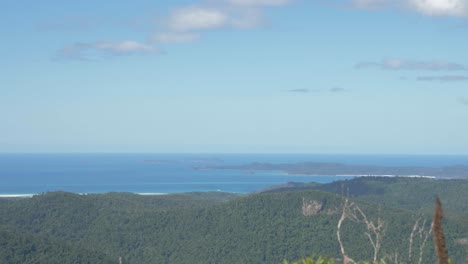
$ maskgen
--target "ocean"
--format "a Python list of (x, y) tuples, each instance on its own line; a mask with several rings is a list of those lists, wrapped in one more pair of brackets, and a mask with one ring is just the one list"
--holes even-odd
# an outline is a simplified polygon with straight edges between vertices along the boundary
[(144, 194), (190, 192), (200, 192), (217, 191), (239, 193), (248, 193), (257, 191), (270, 186), (290, 182), (314, 182), (325, 183), (353, 177), (307, 176), (295, 176), (275, 171), (259, 172), (232, 170), (196, 170), (194, 167), (234, 165), (241, 165), (253, 162), (290, 163), (311, 161), (316, 162), (334, 162), (359, 165), (406, 166), (435, 166), (468, 165), (468, 156), (416, 155), (334, 155), (312, 154), (0, 154), (0, 195), (13, 195), (36, 194), (54, 191), (64, 191), (78, 193), (128, 192)]

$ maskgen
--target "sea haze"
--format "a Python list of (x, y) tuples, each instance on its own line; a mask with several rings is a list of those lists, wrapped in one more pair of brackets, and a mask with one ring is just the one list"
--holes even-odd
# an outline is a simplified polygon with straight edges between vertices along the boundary
[(468, 156), (452, 156), (386, 155), (340, 155), (284, 154), (0, 154), (0, 195), (25, 194), (34, 194), (60, 190), (69, 192), (82, 193), (126, 192), (141, 193), (162, 193), (220, 191), (226, 192), (245, 193), (253, 192), (267, 187), (292, 181), (299, 182), (317, 182), (324, 183), (351, 177), (309, 176), (294, 176), (279, 172), (271, 171), (266, 172), (231, 170), (197, 170), (193, 168), (207, 166), (241, 165), (254, 162), (287, 163), (305, 162), (309, 161), (318, 162), (332, 162), (361, 165), (402, 166), (435, 166), (468, 165)]

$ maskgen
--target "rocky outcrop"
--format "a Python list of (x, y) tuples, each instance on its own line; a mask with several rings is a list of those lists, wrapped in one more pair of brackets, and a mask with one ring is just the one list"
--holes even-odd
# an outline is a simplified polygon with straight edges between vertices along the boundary
[(311, 199), (307, 199), (303, 197), (302, 214), (305, 216), (309, 216), (316, 215), (320, 214), (323, 208), (323, 202)]

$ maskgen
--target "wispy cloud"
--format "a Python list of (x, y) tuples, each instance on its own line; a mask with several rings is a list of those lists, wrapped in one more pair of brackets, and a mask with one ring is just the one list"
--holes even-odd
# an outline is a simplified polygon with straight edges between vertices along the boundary
[(210, 1), (200, 4), (195, 4), (176, 7), (168, 16), (165, 20), (164, 26), (150, 38), (152, 42), (156, 44), (163, 43), (187, 43), (201, 39), (207, 31), (225, 29), (243, 30), (256, 28), (264, 24), (264, 9), (268, 7), (276, 7), (286, 5), (292, 2), (291, 0), (223, 0), (218, 2)]
[(431, 81), (448, 82), (467, 81), (468, 81), (468, 76), (460, 75), (444, 75), (442, 76), (423, 76), (417, 77), (417, 80), (420, 81)]
[(218, 1), (207, 1), (186, 5), (179, 6), (173, 9), (160, 24), (157, 30), (147, 37), (148, 41), (144, 43), (132, 40), (112, 42), (110, 41), (99, 41), (88, 43), (79, 42), (71, 45), (66, 46), (57, 51), (54, 57), (55, 59), (82, 60), (89, 59), (90, 53), (99, 53), (102, 55), (126, 55), (140, 53), (148, 53), (158, 51), (158, 46), (163, 44), (188, 43), (199, 40), (209, 31), (223, 29), (231, 29), (242, 30), (256, 28), (264, 24), (264, 9), (268, 7), (276, 7), (286, 5), (292, 2), (292, 0), (222, 0)]
[(363, 9), (401, 9), (419, 13), (420, 14), (430, 16), (441, 16), (468, 17), (468, 0), (345, 0), (343, 1), (352, 7)]
[(220, 1), (215, 5), (211, 4), (207, 4), (184, 6), (179, 7), (172, 11), (167, 20), (167, 26), (166, 31), (174, 32), (181, 31), (200, 31), (224, 28), (234, 28), (241, 29), (257, 27), (262, 24), (263, 19), (263, 9), (267, 7), (283, 6), (292, 2), (289, 0), (227, 0), (225, 1)]
[(317, 93), (323, 93), (327, 92), (330, 93), (340, 93), (348, 91), (344, 88), (336, 86), (333, 87), (328, 89), (309, 89), (301, 88), (288, 90), (288, 92), (295, 93), (308, 93), (312, 92)]
[(459, 103), (464, 105), (468, 106), (468, 98), (464, 97), (458, 97), (457, 100)]
[(337, 93), (346, 92), (346, 89), (341, 87), (336, 86), (331, 88), (327, 91), (334, 93)]
[(295, 93), (308, 93), (311, 91), (308, 89), (290, 89), (292, 90), (288, 90), (288, 92)]
[(400, 59), (384, 59), (384, 60), (376, 62), (369, 61), (365, 62), (360, 62), (355, 65), (355, 68), (362, 69), (375, 68), (385, 70), (400, 70), (439, 71), (454, 71), (467, 70), (468, 67), (462, 64), (452, 62), (444, 61), (430, 60), (432, 61), (423, 61)]
[(87, 60), (93, 56), (88, 53), (96, 53), (96, 55), (127, 55), (139, 53), (144, 53), (155, 52), (159, 50), (154, 46), (129, 40), (130, 41), (122, 41), (118, 42), (112, 41), (101, 41), (89, 43), (76, 43), (72, 45), (67, 46), (57, 51), (53, 59), (62, 60)]
[(175, 31), (187, 31), (202, 30), (213, 29), (223, 27), (228, 23), (229, 19), (229, 15), (224, 11), (216, 8), (208, 7), (199, 7), (191, 6), (177, 9), (172, 13), (169, 19), (168, 26), (170, 30)]

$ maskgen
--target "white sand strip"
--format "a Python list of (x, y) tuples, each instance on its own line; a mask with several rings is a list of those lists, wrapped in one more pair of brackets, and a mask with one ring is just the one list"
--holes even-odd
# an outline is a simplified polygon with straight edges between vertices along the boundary
[(0, 198), (30, 198), (34, 196), (36, 194), (0, 194)]

